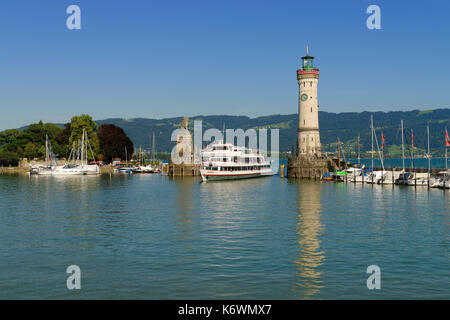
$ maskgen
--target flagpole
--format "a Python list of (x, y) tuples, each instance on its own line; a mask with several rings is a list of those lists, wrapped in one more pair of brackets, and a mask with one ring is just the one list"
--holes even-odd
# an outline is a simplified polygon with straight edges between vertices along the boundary
[(445, 171), (443, 185), (443, 189), (445, 192), (445, 185), (447, 178), (447, 174), (448, 170), (447, 165), (447, 150), (448, 148), (446, 143), (445, 150), (446, 148), (445, 153), (445, 159), (446, 165), (445, 169), (446, 169)]
[(447, 160), (448, 162), (447, 157), (447, 152), (448, 148), (447, 144), (448, 142), (447, 137), (448, 133), (447, 135), (448, 131), (447, 133), (447, 126), (445, 129), (446, 134), (445, 137), (446, 142), (445, 145), (445, 168), (447, 172), (448, 167)]

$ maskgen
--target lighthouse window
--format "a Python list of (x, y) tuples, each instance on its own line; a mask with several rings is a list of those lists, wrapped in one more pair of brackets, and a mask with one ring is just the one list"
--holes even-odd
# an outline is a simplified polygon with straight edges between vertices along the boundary
[(306, 124), (306, 121), (304, 119), (304, 124)]
[(312, 111), (312, 106), (311, 108), (311, 113)]
[(312, 87), (312, 80), (310, 83), (310, 87)]

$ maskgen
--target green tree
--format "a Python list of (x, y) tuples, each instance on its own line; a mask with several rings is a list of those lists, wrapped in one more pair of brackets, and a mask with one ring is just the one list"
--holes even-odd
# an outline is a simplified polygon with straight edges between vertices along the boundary
[(58, 133), (64, 129), (54, 124), (50, 123), (45, 124), (41, 121), (37, 123), (32, 124), (22, 131), (16, 129), (4, 131), (0, 133), (0, 150), (5, 151), (9, 151), (17, 153), (21, 157), (45, 157), (45, 142), (47, 134), (52, 144), (53, 145), (57, 145), (54, 140)]
[(41, 145), (38, 149), (37, 151), (39, 159), (40, 158), (45, 158), (46, 154), (46, 152), (45, 145)]
[(0, 132), (0, 147), (13, 142), (20, 136), (21, 132), (20, 130), (16, 129), (9, 129), (11, 130), (6, 130), (2, 132)]
[(35, 145), (31, 142), (28, 142), (25, 146), (24, 150), (23, 155), (29, 159), (33, 159), (35, 158), (37, 153), (37, 149)]
[(19, 161), (19, 156), (17, 153), (8, 151), (3, 151), (5, 152), (0, 152), (0, 165), (3, 166), (14, 166), (18, 165)]
[(98, 127), (92, 117), (86, 114), (81, 115), (72, 117), (70, 126), (71, 130), (71, 133), (69, 141), (69, 145), (72, 146), (74, 141), (77, 147), (79, 142), (82, 138), (83, 128), (86, 132), (89, 140), (89, 143), (95, 156), (98, 157), (100, 149), (99, 139), (97, 135), (97, 131)]

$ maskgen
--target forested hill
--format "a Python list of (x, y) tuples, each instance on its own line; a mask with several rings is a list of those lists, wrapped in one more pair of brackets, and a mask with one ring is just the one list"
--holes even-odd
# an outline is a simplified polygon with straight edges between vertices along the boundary
[[(405, 142), (409, 147), (411, 139), (411, 128), (414, 132), (414, 144), (418, 148), (417, 152), (424, 151), (426, 146), (426, 128), (428, 121), (430, 125), (431, 145), (434, 153), (442, 154), (444, 149), (444, 131), (447, 126), (450, 130), (450, 109), (437, 109), (435, 110), (421, 111), (417, 110), (411, 111), (344, 113), (337, 113), (319, 112), (319, 118), (321, 138), (324, 151), (335, 151), (338, 137), (344, 144), (346, 152), (350, 152), (356, 149), (357, 136), (360, 135), (360, 142), (362, 151), (371, 149), (370, 115), (374, 115), (374, 124), (377, 134), (378, 141), (381, 148), (381, 131), (386, 136), (386, 154), (398, 154), (401, 142), (400, 121), (404, 121)], [(275, 115), (253, 118), (242, 116), (228, 116), (224, 115), (208, 116), (196, 116), (190, 118), (189, 127), (193, 128), (193, 120), (203, 120), (203, 132), (209, 128), (216, 128), (222, 130), (223, 126), (230, 129), (269, 128), (280, 128), (280, 152), (291, 151), (296, 144), (296, 133), (298, 122), (298, 114)], [(152, 134), (155, 133), (157, 151), (169, 152), (175, 143), (170, 141), (172, 130), (178, 129), (183, 117), (162, 119), (146, 119), (142, 118), (128, 119), (109, 119), (96, 121), (99, 125), (107, 123), (120, 126), (132, 140), (136, 148), (141, 146), (146, 149), (151, 148)]]

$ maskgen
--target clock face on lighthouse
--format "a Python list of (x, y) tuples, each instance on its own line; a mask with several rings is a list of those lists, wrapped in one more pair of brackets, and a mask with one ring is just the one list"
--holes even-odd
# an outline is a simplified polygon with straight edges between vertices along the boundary
[(301, 100), (304, 101), (306, 101), (308, 97), (308, 95), (306, 94), (302, 94), (301, 96)]

